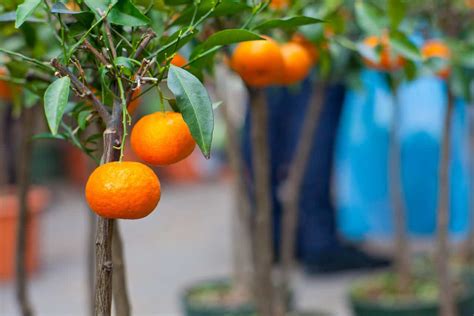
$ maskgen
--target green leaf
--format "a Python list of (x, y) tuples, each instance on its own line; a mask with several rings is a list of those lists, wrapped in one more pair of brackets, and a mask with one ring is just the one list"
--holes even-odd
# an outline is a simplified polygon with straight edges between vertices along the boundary
[(366, 32), (370, 34), (380, 34), (382, 30), (383, 30), (385, 26), (385, 22), (383, 18), (384, 14), (377, 8), (366, 1), (357, 0), (355, 6), (356, 20), (358, 25)]
[(253, 29), (263, 31), (261, 30), (266, 30), (276, 28), (295, 28), (300, 26), (314, 24), (319, 23), (323, 23), (324, 21), (320, 19), (315, 18), (306, 16), (294, 16), (292, 17), (288, 17), (276, 19), (271, 19), (255, 26)]
[(24, 4), (19, 5), (16, 11), (16, 16), (15, 27), (18, 28), (21, 26), (34, 11), (39, 5), (42, 1), (43, 0), (25, 0)]
[(34, 135), (32, 138), (34, 140), (39, 140), (52, 139), (67, 140), (67, 136), (63, 134), (52, 134), (48, 132), (45, 132)]
[(86, 111), (82, 111), (78, 114), (77, 121), (79, 126), (81, 130), (84, 130), (87, 124), (87, 120), (92, 111), (88, 110), (84, 110)]
[(213, 107), (212, 102), (205, 88), (197, 78), (187, 71), (171, 64), (168, 76), (168, 88), (172, 91), (176, 98), (176, 105), (182, 114), (184, 119), (188, 126), (192, 135), (205, 157), (209, 159), (212, 140), (214, 125)]
[[(215, 17), (218, 16), (224, 16), (239, 13), (245, 11), (249, 11), (251, 7), (239, 0), (225, 0), (218, 4), (215, 8), (211, 15)], [(194, 5), (192, 5), (192, 1), (187, 1), (191, 3), (189, 3), (184, 10), (180, 15), (171, 25), (186, 25), (190, 23), (194, 14)], [(198, 10), (196, 15), (196, 19), (198, 19), (204, 15), (212, 9), (216, 4), (216, 0), (201, 0), (199, 4)]]
[(44, 106), (46, 118), (50, 129), (53, 135), (56, 135), (66, 106), (68, 101), (69, 92), (70, 84), (70, 77), (63, 77), (56, 80), (50, 84), (45, 93), (44, 98)]
[(203, 50), (206, 50), (216, 46), (220, 46), (232, 44), (245, 41), (256, 40), (260, 40), (264, 39), (257, 34), (253, 32), (247, 30), (241, 29), (228, 29), (220, 31), (213, 34), (208, 38), (201, 45)]
[(387, 7), (387, 12), (390, 22), (391, 26), (393, 29), (397, 29), (399, 25), (404, 18), (406, 10), (406, 4), (404, 0), (388, 0)]
[(140, 10), (131, 2), (128, 0), (119, 0), (111, 10), (107, 18), (109, 22), (113, 24), (133, 27), (149, 25), (151, 22), (149, 18), (142, 14)]
[[(11, 12), (7, 12), (0, 14), (0, 22), (11, 22), (16, 21), (16, 12), (14, 11), (9, 11)], [(45, 22), (45, 20), (40, 19), (30, 16), (25, 20), (28, 22), (38, 23), (39, 22)]]
[(110, 6), (114, 6), (117, 2), (117, 0), (84, 0), (85, 4), (93, 11), (96, 16), (100, 17), (103, 13), (107, 12), (107, 11)]
[(414, 61), (418, 61), (422, 60), (422, 56), (417, 46), (412, 42), (410, 40), (404, 33), (397, 31), (391, 31), (389, 37), (389, 41), (394, 50), (405, 57)]

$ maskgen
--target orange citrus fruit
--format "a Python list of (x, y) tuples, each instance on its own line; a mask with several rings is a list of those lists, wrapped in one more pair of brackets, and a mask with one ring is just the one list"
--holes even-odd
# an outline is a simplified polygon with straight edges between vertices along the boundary
[(142, 117), (134, 126), (131, 133), (131, 145), (136, 155), (146, 162), (153, 165), (167, 165), (175, 163), (182, 160), (191, 154), (195, 147), (195, 142), (184, 120), (181, 113), (171, 112), (158, 112)]
[(465, 0), (464, 2), (467, 8), (468, 7), (470, 9), (474, 9), (474, 0)]
[(280, 10), (288, 8), (290, 3), (290, 0), (271, 0), (270, 4), (269, 5), (270, 8), (276, 10)]
[(142, 218), (150, 214), (155, 208), (160, 200), (161, 192), (160, 182), (158, 178), (151, 168), (141, 163), (135, 162), (111, 162), (102, 165), (95, 169), (89, 177), (86, 185), (85, 192), (86, 199), (88, 204), (93, 211), (102, 217), (114, 219), (137, 219)]
[(265, 87), (279, 82), (284, 69), (283, 57), (279, 45), (273, 40), (269, 38), (265, 40), (248, 41), (239, 43), (233, 53), (231, 61), (231, 66), (242, 78), (248, 85), (255, 87)]
[(376, 49), (380, 44), (381, 48), (380, 56), (380, 60), (377, 62), (364, 58), (364, 61), (368, 67), (378, 69), (378, 70), (389, 71), (400, 69), (405, 63), (405, 59), (401, 56), (393, 52), (390, 47), (389, 40), (387, 35), (382, 35), (381, 37), (373, 36), (369, 36), (364, 40), (364, 44), (372, 49)]
[(172, 61), (171, 59), (171, 64), (175, 65), (173, 66), (181, 67), (185, 66), (188, 62), (183, 56), (178, 53), (173, 57)]
[(302, 46), (296, 43), (291, 42), (281, 45), (281, 51), (283, 56), (284, 64), (284, 70), (283, 75), (281, 78), (281, 83), (286, 84), (293, 84), (298, 82), (302, 80), (307, 77), (311, 69), (313, 62), (311, 58), (306, 49)]
[(65, 6), (68, 10), (77, 12), (81, 11), (81, 9), (79, 5), (73, 0), (68, 1), (65, 5)]
[(313, 63), (316, 63), (319, 57), (319, 55), (316, 46), (302, 35), (297, 33), (295, 34), (294, 34), (291, 40), (291, 42), (298, 44), (304, 47), (307, 52), (309, 55)]
[(448, 78), (450, 73), (450, 69), (447, 64), (449, 60), (451, 56), (451, 52), (448, 46), (441, 41), (437, 40), (432, 40), (425, 43), (422, 48), (422, 54), (425, 59), (434, 58), (439, 58), (443, 60), (446, 64), (442, 68), (437, 71), (438, 76), (444, 79)]

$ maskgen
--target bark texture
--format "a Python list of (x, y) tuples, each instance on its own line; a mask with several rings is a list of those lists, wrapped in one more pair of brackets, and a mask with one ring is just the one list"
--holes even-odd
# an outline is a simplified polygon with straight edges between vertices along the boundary
[(401, 151), (399, 138), (400, 118), (400, 105), (398, 102), (398, 96), (396, 91), (394, 97), (393, 115), (389, 138), (389, 191), (393, 213), (395, 236), (395, 269), (399, 279), (398, 283), (400, 292), (405, 292), (410, 289), (411, 275), (409, 257), (410, 257), (407, 239), (406, 226), (406, 212), (401, 175)]
[(283, 214), (281, 232), (281, 278), (278, 290), (278, 297), (276, 302), (276, 315), (281, 316), (287, 315), (288, 311), (288, 297), (290, 290), (290, 276), (294, 261), (296, 233), (298, 221), (300, 193), (308, 163), (311, 156), (311, 152), (313, 148), (313, 141), (318, 124), (320, 115), (324, 100), (324, 94), (326, 87), (325, 82), (318, 82), (309, 105), (300, 133), (299, 140), (291, 162), (289, 168), (289, 172), (282, 191), (282, 197)]
[(255, 276), (256, 288), (255, 297), (258, 310), (260, 316), (274, 316), (273, 311), (273, 294), (272, 271), (273, 250), (272, 239), (272, 205), (270, 187), (270, 170), (269, 166), (270, 160), (268, 137), (268, 111), (264, 91), (260, 89), (249, 88), (251, 120), (252, 163), (253, 167), (255, 200), (255, 250), (254, 254), (255, 266)]
[(131, 315), (131, 306), (129, 300), (127, 283), (126, 276), (126, 271), (124, 259), (123, 244), (119, 228), (119, 223), (120, 222), (116, 221), (113, 233), (112, 250), (112, 258), (114, 270), (112, 284), (113, 282), (113, 296), (115, 311), (116, 316), (127, 316)]
[(28, 230), (27, 228), (29, 220), (28, 199), (27, 200), (30, 183), (30, 167), (33, 144), (31, 138), (33, 134), (34, 122), (34, 108), (24, 108), (21, 116), (22, 124), (20, 146), (17, 169), (17, 189), (19, 205), (19, 210), (17, 227), (16, 264), (16, 296), (20, 311), (22, 316), (31, 316), (33, 313), (28, 293), (28, 277), (25, 265), (26, 243)]
[(450, 162), (452, 115), (454, 106), (454, 98), (451, 92), (448, 90), (448, 101), (447, 110), (445, 115), (443, 128), (439, 172), (439, 186), (438, 199), (437, 222), (437, 264), (439, 280), (439, 286), (441, 290), (439, 299), (440, 303), (440, 316), (456, 316), (455, 296), (453, 292), (453, 285), (449, 269), (449, 229), (450, 207), (450, 171), (449, 173)]

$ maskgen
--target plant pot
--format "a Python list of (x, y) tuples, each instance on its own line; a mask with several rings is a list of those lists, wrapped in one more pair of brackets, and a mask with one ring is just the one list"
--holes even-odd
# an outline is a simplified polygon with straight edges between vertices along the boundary
[[(351, 294), (351, 304), (354, 315), (359, 316), (439, 316), (439, 303), (437, 300), (421, 302), (414, 301), (409, 303), (395, 302), (377, 301), (373, 299), (356, 297)], [(472, 316), (474, 313), (474, 285), (472, 274), (467, 277), (462, 279), (465, 283), (465, 290), (457, 300), (458, 316)]]
[(214, 280), (199, 282), (186, 289), (183, 296), (182, 301), (183, 306), (186, 316), (256, 316), (256, 313), (254, 305), (249, 303), (235, 304), (231, 306), (215, 302), (211, 303), (197, 302), (195, 296), (199, 295), (200, 293), (209, 292), (223, 293), (229, 290), (231, 286), (229, 280), (218, 279), (220, 280)]
[[(0, 243), (0, 281), (8, 281), (14, 278), (15, 272), (16, 240), (19, 206), (16, 190), (13, 188), (9, 188), (0, 192), (0, 230), (1, 234)], [(39, 215), (44, 209), (47, 203), (49, 194), (46, 189), (38, 187), (32, 187), (28, 194), (28, 202), (29, 218), (26, 229), (27, 233), (25, 261), (27, 274), (31, 276), (38, 270), (39, 264), (39, 238), (40, 234), (39, 229)]]
[[(228, 305), (222, 302), (218, 302), (206, 303), (198, 300), (194, 297), (205, 292), (224, 293), (230, 290), (231, 286), (230, 281), (225, 279), (219, 279), (213, 280), (199, 282), (185, 290), (182, 300), (183, 307), (186, 316), (258, 316), (255, 307), (252, 303), (244, 303)], [(301, 313), (290, 314), (293, 316), (321, 316), (322, 314)], [(288, 297), (290, 308), (293, 304), (292, 295), (290, 294)]]

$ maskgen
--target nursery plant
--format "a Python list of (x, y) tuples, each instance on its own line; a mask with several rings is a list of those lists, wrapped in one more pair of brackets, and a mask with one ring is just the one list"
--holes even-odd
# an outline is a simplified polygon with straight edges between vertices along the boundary
[[(127, 136), (131, 133), (133, 150), (143, 162), (154, 165), (164, 165), (177, 162), (189, 155), (196, 144), (206, 158), (210, 157), (213, 127), (213, 105), (200, 79), (203, 66), (198, 63), (214, 53), (222, 46), (242, 41), (262, 39), (257, 33), (244, 28), (223, 29), (208, 36), (202, 33), (205, 22), (213, 18), (229, 16), (242, 10), (251, 12), (251, 19), (261, 11), (257, 9), (269, 3), (257, 4), (255, 8), (239, 1), (194, 1), (134, 2), (127, 0), (91, 0), (71, 2), (28, 0), (18, 6), (15, 12), (3, 15), (5, 20), (9, 20), (18, 28), (30, 27), (34, 22), (52, 32), (56, 50), (48, 51), (50, 61), (41, 56), (2, 47), (0, 52), (8, 57), (9, 65), (26, 64), (34, 76), (27, 77), (25, 69), (11, 69), (5, 80), (22, 83), (24, 89), (42, 101), (50, 132), (35, 136), (69, 141), (100, 165), (90, 176), (85, 189), (87, 203), (98, 216), (96, 239), (95, 315), (110, 315), (112, 299), (112, 276), (114, 272), (112, 253), (112, 238), (117, 219), (134, 219), (146, 216), (155, 208), (160, 198), (160, 183), (153, 171), (145, 163), (124, 161), (124, 147)], [(152, 89), (158, 96), (157, 113), (142, 118), (131, 131), (131, 117), (135, 102)], [(188, 62), (177, 54), (178, 50), (196, 38), (202, 39), (201, 46), (195, 47)], [(116, 306), (126, 299), (123, 289), (113, 292)], [(130, 311), (117, 308), (117, 314), (128, 315)], [(93, 132), (93, 126), (99, 126), (100, 133)]]

